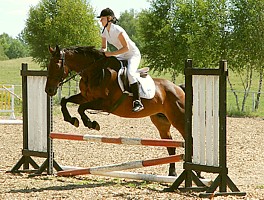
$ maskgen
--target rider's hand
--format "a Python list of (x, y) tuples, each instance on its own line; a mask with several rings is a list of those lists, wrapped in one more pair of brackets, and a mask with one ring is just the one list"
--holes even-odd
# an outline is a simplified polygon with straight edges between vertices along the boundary
[(107, 52), (106, 50), (105, 55), (106, 57), (110, 57), (114, 55), (113, 54), (112, 52)]

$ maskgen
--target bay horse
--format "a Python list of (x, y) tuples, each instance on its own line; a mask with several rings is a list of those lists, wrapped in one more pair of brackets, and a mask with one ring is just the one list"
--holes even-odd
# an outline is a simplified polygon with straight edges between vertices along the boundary
[[(159, 78), (154, 78), (155, 88), (155, 96), (151, 99), (141, 99), (145, 109), (139, 112), (132, 112), (132, 97), (127, 97), (120, 102), (123, 93), (118, 84), (117, 77), (118, 71), (121, 66), (120, 61), (115, 57), (106, 57), (103, 53), (91, 46), (81, 47), (75, 47), (65, 48), (61, 50), (57, 44), (55, 48), (48, 47), (51, 54), (50, 61), (48, 67), (48, 73), (45, 91), (50, 96), (54, 96), (58, 88), (67, 77), (70, 70), (77, 72), (81, 77), (79, 85), (80, 93), (66, 98), (62, 98), (61, 103), (61, 110), (65, 121), (69, 122), (77, 127), (79, 126), (79, 122), (77, 118), (71, 116), (66, 106), (68, 102), (74, 103), (79, 105), (78, 110), (84, 125), (89, 128), (99, 130), (101, 126), (95, 121), (91, 121), (85, 113), (87, 109), (104, 111), (121, 117), (130, 118), (140, 118), (150, 116), (151, 121), (157, 128), (162, 139), (172, 139), (170, 131), (171, 125), (175, 127), (181, 134), (184, 139), (186, 139), (184, 128), (185, 121), (184, 117), (185, 113), (185, 93), (182, 88), (168, 80)], [(176, 176), (175, 163), (170, 163), (169, 172), (169, 176)], [(175, 155), (175, 148), (169, 147), (167, 148), (169, 155)]]

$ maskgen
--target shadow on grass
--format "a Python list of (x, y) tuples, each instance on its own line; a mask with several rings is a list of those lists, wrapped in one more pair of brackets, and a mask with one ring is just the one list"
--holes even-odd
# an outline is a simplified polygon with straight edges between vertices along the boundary
[[(6, 193), (31, 193), (49, 191), (65, 191), (83, 189), (96, 188), (114, 186), (118, 187), (122, 187), (138, 189), (146, 189), (153, 192), (162, 193), (168, 193), (162, 190), (165, 188), (169, 188), (170, 184), (156, 183), (145, 181), (136, 181), (138, 180), (133, 181), (133, 180), (129, 181), (122, 179), (116, 179), (110, 180), (98, 179), (100, 180), (88, 179), (79, 177), (75, 177), (73, 178), (76, 182), (64, 185), (57, 185), (46, 187), (37, 188), (33, 186), (30, 189), (27, 185), (27, 188), (17, 189), (12, 189), (8, 192)], [(191, 193), (183, 193), (179, 191), (175, 191), (172, 193), (176, 193), (187, 197), (193, 196), (191, 197), (195, 196), (197, 197), (195, 194)], [(64, 182), (71, 181), (66, 179), (59, 180), (61, 179), (57, 179), (56, 182)], [(43, 178), (43, 181), (49, 181), (51, 180)], [(55, 181), (54, 184), (56, 184)]]
[(69, 184), (60, 186), (51, 186), (47, 187), (37, 188), (31, 187), (33, 188), (17, 189), (12, 189), (7, 193), (27, 193), (36, 192), (51, 191), (55, 190), (53, 191), (73, 190), (85, 188), (87, 189), (92, 188), (110, 186), (116, 185), (116, 183), (114, 182), (97, 182), (99, 183), (94, 182), (92, 183), (87, 184), (73, 183)]

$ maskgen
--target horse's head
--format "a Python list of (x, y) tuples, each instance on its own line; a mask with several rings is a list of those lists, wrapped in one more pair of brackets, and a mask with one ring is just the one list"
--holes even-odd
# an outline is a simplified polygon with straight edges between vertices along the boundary
[(51, 56), (50, 61), (48, 67), (48, 73), (47, 80), (46, 84), (45, 91), (49, 96), (54, 96), (57, 92), (58, 87), (59, 87), (61, 82), (67, 77), (68, 73), (68, 69), (64, 64), (65, 60), (64, 56), (64, 52), (61, 52), (57, 44), (55, 48), (56, 49), (49, 47), (49, 52), (50, 50)]

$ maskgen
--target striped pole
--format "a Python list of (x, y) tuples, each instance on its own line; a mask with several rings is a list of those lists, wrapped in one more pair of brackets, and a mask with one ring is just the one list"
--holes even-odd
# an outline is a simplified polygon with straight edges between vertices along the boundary
[[(148, 181), (152, 182), (167, 183), (174, 183), (177, 178), (176, 176), (166, 176), (150, 174), (137, 173), (133, 172), (114, 171), (110, 171), (112, 172), (94, 172), (93, 175), (105, 176), (109, 177), (120, 178), (130, 179)], [(84, 169), (80, 167), (62, 166), (61, 166), (63, 170), (82, 169)], [(202, 183), (206, 185), (206, 186), (210, 186), (211, 182), (212, 182), (211, 179), (200, 179)]]
[(75, 140), (84, 141), (97, 142), (106, 143), (119, 144), (134, 145), (153, 146), (176, 147), (184, 147), (184, 142), (171, 140), (169, 139), (148, 139), (134, 138), (114, 137), (108, 137), (97, 135), (81, 135), (73, 134), (57, 133), (53, 132), (49, 134), (52, 139), (58, 139)]
[(108, 165), (104, 166), (95, 167), (79, 169), (70, 170), (62, 171), (57, 172), (57, 175), (60, 176), (72, 176), (90, 174), (94, 174), (98, 173), (115, 171), (131, 169), (140, 168), (145, 167), (158, 165), (170, 163), (178, 162), (182, 160), (184, 155), (182, 154), (178, 155), (175, 155), (161, 158), (155, 159), (145, 160), (128, 162), (119, 164)]
[[(149, 181), (153, 182), (168, 183), (173, 183), (176, 179), (178, 177), (168, 176), (164, 176), (151, 174), (147, 174), (131, 172), (116, 171), (112, 171), (110, 172), (93, 172), (93, 175), (105, 176), (109, 177), (122, 178), (140, 180)], [(61, 166), (63, 170), (67, 171), (68, 170), (84, 169), (85, 168), (77, 167), (65, 166)]]

